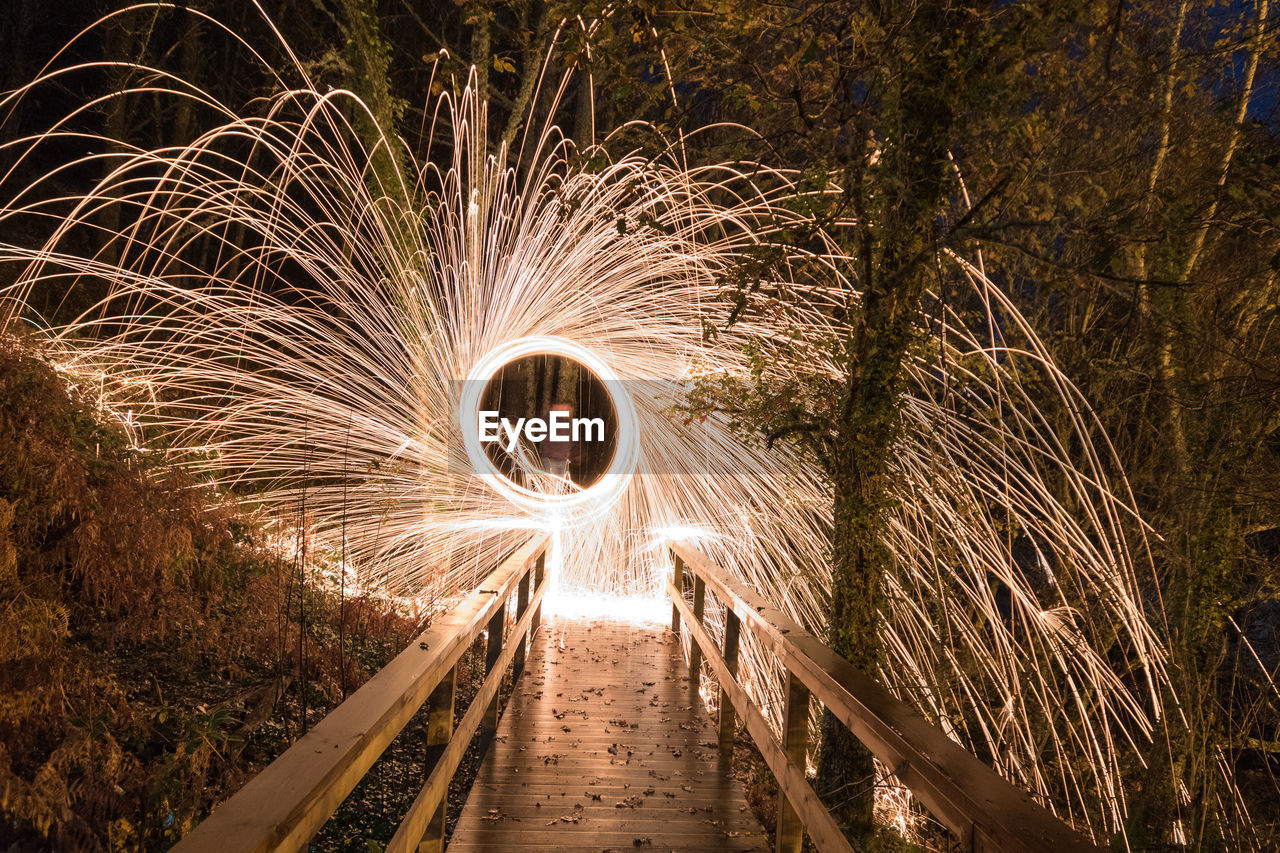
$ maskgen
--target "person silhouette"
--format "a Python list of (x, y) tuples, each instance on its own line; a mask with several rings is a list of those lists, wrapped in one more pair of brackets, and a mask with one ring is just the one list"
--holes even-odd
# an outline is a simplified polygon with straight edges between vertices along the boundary
[(567, 421), (572, 419), (573, 411), (572, 405), (566, 402), (557, 402), (551, 405), (548, 420), (548, 434), (546, 439), (540, 443), (539, 451), (543, 469), (553, 475), (568, 479), (571, 462), (575, 449), (575, 442), (570, 440), (564, 441), (552, 441), (550, 429), (551, 415), (555, 413), (564, 413)]

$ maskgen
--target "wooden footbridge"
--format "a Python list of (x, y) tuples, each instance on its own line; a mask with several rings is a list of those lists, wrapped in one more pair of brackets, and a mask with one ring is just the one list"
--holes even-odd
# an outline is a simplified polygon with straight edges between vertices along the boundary
[[(667, 591), (672, 601), (671, 631), (598, 621), (541, 620), (547, 536), (538, 534), (511, 553), (477, 589), (206, 819), (174, 849), (183, 853), (231, 853), (307, 849), (311, 839), (415, 714), (426, 705), (429, 773), (386, 851), (443, 851), (448, 785), (474, 737), (488, 747), (447, 849), (460, 853), (487, 851), (782, 851), (798, 853), (806, 835), (821, 852), (853, 850), (811, 786), (806, 767), (812, 701), (832, 711), (954, 836), (958, 849), (1007, 853), (1098, 851), (1094, 846), (788, 618), (684, 543), (673, 545), (675, 572)], [(739, 725), (750, 735), (779, 785), (775, 832), (770, 842), (730, 771), (730, 755)], [(739, 643), (747, 630), (782, 668), (784, 709), (778, 732), (736, 678)], [(486, 677), (464, 714), (455, 710), (455, 669), (462, 655), (479, 640), (486, 644)], [(708, 717), (697, 687), (704, 661), (719, 689), (718, 720)], [(500, 687), (508, 669), (515, 683), (504, 713), (499, 707)], [(714, 639), (706, 612), (709, 604), (720, 614)], [(687, 663), (681, 642), (682, 631), (690, 643)]]

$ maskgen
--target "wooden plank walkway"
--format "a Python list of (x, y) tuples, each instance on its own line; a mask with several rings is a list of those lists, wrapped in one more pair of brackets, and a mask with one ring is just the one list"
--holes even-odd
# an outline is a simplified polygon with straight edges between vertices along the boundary
[(663, 628), (558, 618), (540, 628), (526, 667), (479, 772), (447, 849), (452, 853), (515, 851), (579, 853), (610, 851), (766, 851), (768, 841), (716, 744), (717, 730), (704, 711), (675, 638)]

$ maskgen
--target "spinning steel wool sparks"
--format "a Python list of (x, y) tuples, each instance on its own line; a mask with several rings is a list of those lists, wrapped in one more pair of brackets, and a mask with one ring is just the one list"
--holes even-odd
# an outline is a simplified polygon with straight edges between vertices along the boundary
[[(402, 595), (433, 595), (465, 588), (529, 529), (555, 530), (554, 584), (578, 596), (655, 598), (670, 568), (663, 542), (693, 536), (711, 557), (820, 633), (827, 574), (831, 498), (819, 470), (791, 449), (744, 438), (719, 414), (698, 422), (682, 414), (683, 392), (700, 377), (750, 376), (749, 348), (768, 354), (769, 371), (793, 371), (786, 354), (802, 348), (814, 355), (803, 371), (840, 375), (820, 344), (838, 332), (813, 284), (788, 283), (809, 298), (783, 322), (756, 311), (711, 342), (703, 324), (725, 325), (724, 282), (746, 251), (802, 218), (782, 203), (798, 191), (790, 175), (753, 168), (688, 167), (674, 148), (657, 157), (602, 148), (583, 159), (553, 126), (527, 135), (515, 151), (487, 147), (486, 108), (469, 89), (438, 99), (428, 151), (410, 152), (391, 135), (365, 140), (348, 117), (368, 110), (348, 91), (317, 92), (299, 65), (279, 75), (279, 94), (242, 112), (157, 70), (142, 84), (157, 97), (192, 98), (222, 117), (187, 146), (139, 151), (102, 136), (75, 140), (93, 150), (25, 187), (4, 178), (0, 221), (61, 217), (49, 240), (37, 247), (0, 242), (0, 258), (26, 267), (8, 293), (18, 317), (34, 292), (68, 292), (89, 281), (108, 283), (109, 296), (72, 322), (45, 330), (48, 351), (71, 374), (101, 377), (108, 398), (174, 459), (251, 505), (302, 518), (318, 548), (328, 548), (360, 585)], [(1165, 655), (1154, 628), (1161, 608), (1139, 596), (1152, 569), (1126, 483), (1091, 410), (978, 260), (942, 257), (948, 283), (985, 308), (990, 323), (977, 329), (945, 304), (919, 320), (931, 337), (911, 361), (896, 468), (884, 637), (890, 657), (879, 677), (964, 744), (992, 757), (999, 770), (1081, 824), (1117, 829), (1127, 810), (1119, 753), (1156, 735)], [(484, 384), (503, 366), (535, 353), (569, 356), (605, 382), (618, 413), (618, 446), (603, 478), (584, 489), (562, 480), (515, 483), (495, 467), (475, 439)], [(10, 159), (64, 151), (73, 132), (54, 125), (46, 134), (5, 143)], [(761, 650), (747, 646), (743, 660), (758, 698), (777, 714), (776, 688)], [(841, 292), (857, 287), (830, 246), (805, 257)], [(103, 175), (82, 196), (58, 197), (51, 182), (63, 170)], [(4, 110), (65, 72), (55, 67), (2, 102)]]

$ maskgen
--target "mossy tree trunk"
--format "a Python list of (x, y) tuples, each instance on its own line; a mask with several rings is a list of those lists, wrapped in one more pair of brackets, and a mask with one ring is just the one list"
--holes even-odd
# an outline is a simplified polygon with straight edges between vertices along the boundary
[[(945, 2), (920, 3), (911, 23), (903, 62), (884, 73), (876, 131), (864, 133), (851, 144), (866, 146), (863, 152), (851, 152), (844, 182), (858, 221), (848, 253), (860, 261), (854, 276), (862, 293), (853, 308), (841, 358), (846, 367), (846, 382), (832, 439), (829, 467), (833, 485), (833, 556), (828, 641), (834, 650), (874, 678), (882, 664), (881, 619), (885, 576), (893, 569), (885, 535), (891, 503), (890, 460), (900, 430), (904, 364), (916, 342), (920, 301), (932, 279), (940, 232), (940, 216), (955, 186), (947, 158), (958, 91), (959, 63), (944, 47), (960, 27), (956, 12)], [(820, 762), (821, 786), (841, 823), (855, 839), (873, 835), (875, 767), (871, 754), (828, 712), (824, 718)], [(878, 22), (888, 31), (892, 22), (886, 18)]]

